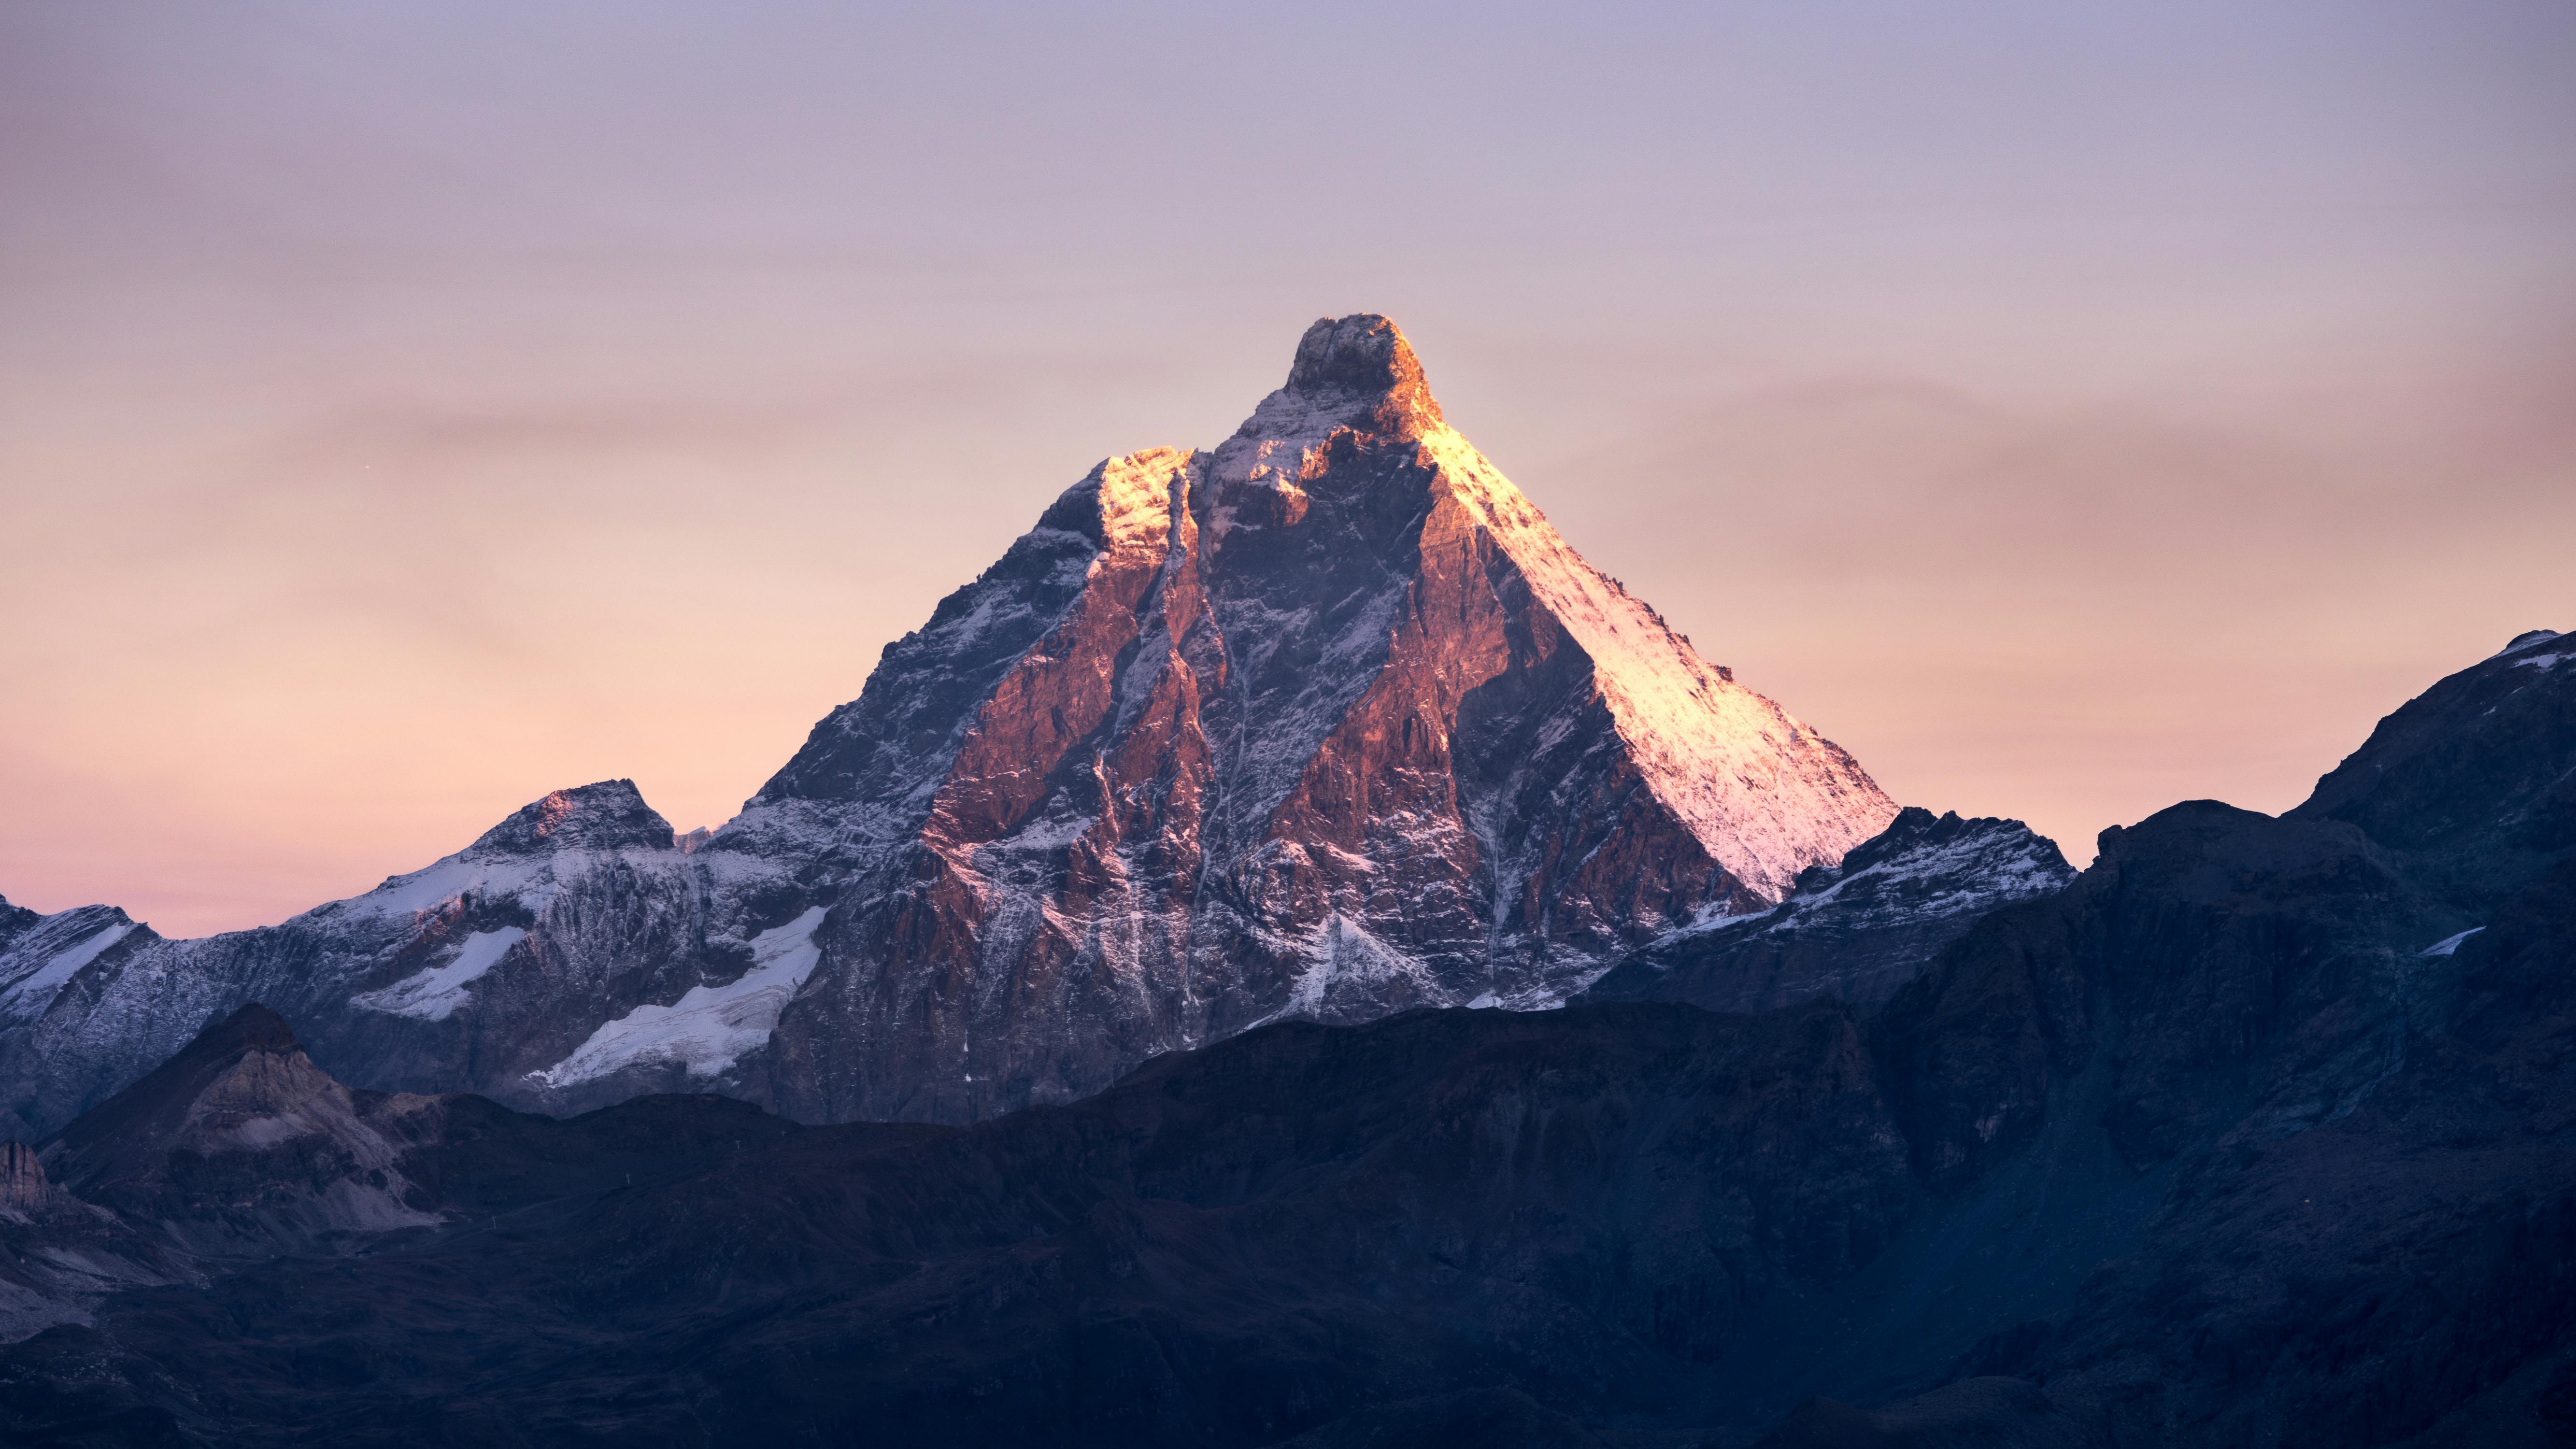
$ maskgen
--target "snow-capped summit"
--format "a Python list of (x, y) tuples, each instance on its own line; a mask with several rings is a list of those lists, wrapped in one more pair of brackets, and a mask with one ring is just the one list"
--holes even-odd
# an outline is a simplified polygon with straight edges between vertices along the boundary
[(532, 854), (574, 847), (658, 849), (673, 846), (676, 833), (666, 820), (646, 804), (632, 780), (618, 779), (553, 792), (513, 813), (468, 847), (467, 854)]
[(348, 899), (325, 904), (279, 925), (194, 940), (168, 941), (111, 907), (92, 906), (41, 917), (0, 908), (0, 1133), (38, 1137), (132, 1081), (212, 1023), (254, 1000), (275, 1003), (326, 1068), (375, 1087), (397, 1090), (475, 1084), (551, 1065), (612, 1014), (750, 966), (750, 948), (706, 920), (714, 891), (674, 845), (670, 828), (624, 780), (553, 792), (515, 812), (463, 850)]
[(1516, 488), (1445, 422), (1409, 344), (1389, 320), (1365, 315), (1318, 321), (1302, 338), (1285, 383), (1214, 451), (1151, 450), (1108, 461), (1061, 497), (1002, 560), (891, 649), (859, 700), (834, 714), (735, 824), (709, 844), (769, 849), (799, 831), (841, 853), (849, 874), (811, 977), (779, 1020), (773, 1081), (781, 1103), (801, 1116), (959, 1119), (1091, 1091), (1143, 1059), (1284, 1015), (1356, 1020), (1415, 1005), (1556, 1005), (1627, 951), (1715, 904), (1746, 910), (1781, 900), (1801, 873), (1879, 832), (1897, 810), (1846, 753), (1694, 652), (1649, 609), (1585, 562)]

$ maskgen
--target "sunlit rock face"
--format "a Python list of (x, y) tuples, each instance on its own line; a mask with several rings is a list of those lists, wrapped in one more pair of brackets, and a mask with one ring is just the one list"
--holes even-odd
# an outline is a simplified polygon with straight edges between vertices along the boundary
[(0, 921), (0, 1133), (41, 1134), (148, 1070), (208, 1022), (253, 999), (281, 1011), (324, 1069), (373, 1089), (476, 1092), (547, 1111), (585, 1110), (646, 1091), (725, 1090), (812, 1120), (964, 1120), (1095, 1091), (1148, 1058), (1285, 1016), (1351, 1022), (1424, 1005), (1557, 1006), (1627, 953), (1698, 919), (1764, 910), (1889, 823), (1897, 809), (1846, 753), (1714, 665), (1568, 546), (1524, 496), (1444, 421), (1411, 348), (1390, 321), (1367, 315), (1318, 322), (1301, 340), (1286, 383), (1212, 451), (1151, 450), (1107, 461), (1060, 497), (985, 575), (946, 598), (727, 826), (681, 841), (623, 780), (558, 793), (522, 809), (457, 856), (274, 928), (174, 944), (108, 910)]
[(1282, 1016), (1356, 1021), (1419, 1005), (1556, 1006), (1627, 951), (1711, 908), (1759, 909), (1887, 824), (1896, 808), (1845, 752), (1714, 666), (1566, 545), (1531, 503), (1443, 421), (1404, 337), (1383, 317), (1318, 322), (1302, 340), (1287, 383), (1212, 452), (1150, 451), (1108, 461), (1072, 489), (983, 577), (943, 602), (927, 627), (893, 646), (860, 700), (831, 716), (710, 851), (806, 839), (847, 874), (822, 930), (819, 967), (780, 1019), (769, 1075), (778, 1103), (797, 1116), (960, 1120), (1093, 1091), (1145, 1058)]

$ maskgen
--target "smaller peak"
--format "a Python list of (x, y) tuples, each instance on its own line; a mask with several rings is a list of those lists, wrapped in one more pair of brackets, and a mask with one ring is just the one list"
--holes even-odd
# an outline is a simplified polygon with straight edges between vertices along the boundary
[(1362, 313), (1316, 320), (1302, 335), (1285, 388), (1291, 395), (1318, 400), (1373, 400), (1381, 431), (1419, 430), (1442, 423), (1442, 416), (1415, 353), (1399, 327), (1381, 314)]
[(2002, 817), (1963, 817), (1953, 809), (1936, 816), (1926, 808), (1907, 805), (1880, 834), (1853, 848), (1842, 860), (1836, 874), (1844, 877), (1898, 857), (1927, 850), (1948, 850), (1965, 842), (1982, 851), (2018, 852), (2042, 860), (2069, 878), (2074, 874), (2054, 841), (2031, 830), (2024, 821)]
[(201, 1048), (228, 1053), (251, 1051), (290, 1053), (302, 1049), (291, 1027), (284, 1018), (260, 1003), (253, 1002), (243, 1006), (221, 1021), (207, 1027), (186, 1050), (194, 1052)]
[[(260, 1058), (302, 1061), (303, 1051), (287, 1021), (262, 1004), (249, 1003), (209, 1025), (158, 1067), (67, 1125), (43, 1146), (49, 1155), (59, 1148), (83, 1157), (105, 1144), (167, 1138), (177, 1131), (197, 1102), (246, 1062)], [(86, 1172), (64, 1172), (57, 1162), (57, 1179), (78, 1189)]]
[(2498, 652), (2499, 656), (2567, 637), (2558, 631), (2536, 629), (2519, 634)]
[(647, 805), (632, 780), (616, 779), (553, 792), (521, 808), (475, 841), (471, 851), (517, 855), (540, 854), (562, 849), (671, 848), (675, 836), (670, 824)]

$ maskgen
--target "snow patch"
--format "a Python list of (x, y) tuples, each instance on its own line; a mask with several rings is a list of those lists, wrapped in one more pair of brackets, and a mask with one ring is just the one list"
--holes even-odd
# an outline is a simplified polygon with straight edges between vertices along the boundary
[(453, 958), (442, 965), (426, 968), (387, 987), (351, 997), (351, 1004), (365, 1009), (432, 1021), (443, 1021), (468, 1001), (467, 986), (494, 967), (528, 932), (522, 928), (513, 926), (469, 935)]
[(34, 972), (15, 983), (0, 998), (0, 1008), (14, 1009), (50, 1001), (55, 993), (84, 967), (137, 928), (131, 921), (110, 925), (57, 953)]
[(1174, 478), (1186, 470), (1188, 453), (1170, 448), (1154, 448), (1108, 460), (1101, 465), (1097, 497), (1103, 537), (1102, 559), (1093, 563), (1095, 572), (1109, 553), (1130, 548), (1160, 549), (1168, 537), (1171, 519), (1171, 492)]
[(1454, 1000), (1422, 962), (1386, 942), (1348, 916), (1336, 913), (1323, 923), (1307, 944), (1308, 963), (1292, 984), (1288, 1004), (1263, 1021), (1321, 1016), (1330, 1004), (1336, 984), (1362, 988), (1365, 995), (1379, 998), (1388, 984), (1400, 980), (1409, 982), (1420, 997), (1430, 1004), (1447, 1005)]
[(1728, 872), (1770, 902), (1784, 899), (1805, 867), (1834, 861), (1884, 828), (1897, 815), (1897, 805), (1841, 750), (1772, 702), (1705, 662), (1651, 610), (1577, 554), (1518, 489), (1457, 432), (1441, 426), (1423, 435), (1422, 450), (1452, 484), (1452, 492), (1509, 556), (1540, 603), (1561, 623), (1593, 663), (1597, 688), (1654, 794)]
[(715, 1079), (767, 1041), (786, 1005), (819, 961), (820, 947), (812, 939), (827, 910), (818, 904), (788, 923), (760, 933), (752, 942), (754, 965), (741, 978), (722, 986), (695, 986), (673, 1005), (642, 1004), (624, 1016), (601, 1025), (577, 1050), (553, 1068), (527, 1074), (529, 1081), (554, 1090), (596, 1080), (632, 1065), (662, 1062), (682, 1064), (693, 1079)]
[(1032, 819), (1013, 835), (981, 844), (977, 852), (1040, 852), (1061, 850), (1080, 840), (1094, 828), (1097, 822), (1094, 817), (1075, 815), (1041, 816)]
[[(391, 878), (365, 895), (321, 907), (307, 915), (317, 916), (338, 910), (371, 915), (415, 914), (456, 899), (470, 890), (498, 900), (519, 898), (533, 886), (546, 885), (536, 895), (550, 899), (554, 861), (587, 861), (592, 852), (565, 850), (548, 857), (519, 856), (470, 858), (464, 853), (447, 857), (419, 871)], [(522, 900), (531, 910), (541, 910), (546, 900)]]
[(2448, 957), (2454, 955), (2461, 945), (2469, 937), (2482, 931), (2485, 927), (2473, 927), (2448, 937), (2427, 948), (2419, 954), (2426, 957)]

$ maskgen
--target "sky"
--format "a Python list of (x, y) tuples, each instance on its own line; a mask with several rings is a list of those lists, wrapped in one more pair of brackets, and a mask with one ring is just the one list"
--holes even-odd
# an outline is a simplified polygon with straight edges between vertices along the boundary
[(12, 0), (0, 27), (0, 895), (44, 911), (104, 900), (176, 937), (267, 923), (431, 862), (551, 788), (626, 776), (679, 828), (722, 823), (945, 592), (975, 576), (1097, 459), (1150, 445), (1213, 446), (1283, 377), (1298, 332), (1317, 316), (1378, 310), (1407, 329), (1448, 416), (1586, 553), (1742, 678), (1843, 744), (1902, 802), (2026, 819), (2084, 864), (2097, 832), (2190, 797), (2284, 810), (2403, 699), (2531, 628), (2576, 629), (2576, 10), (2561, 1), (1600, 5), (894, 6)]

